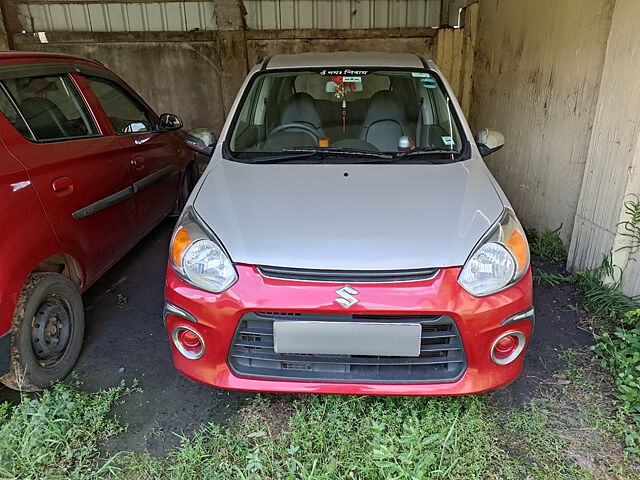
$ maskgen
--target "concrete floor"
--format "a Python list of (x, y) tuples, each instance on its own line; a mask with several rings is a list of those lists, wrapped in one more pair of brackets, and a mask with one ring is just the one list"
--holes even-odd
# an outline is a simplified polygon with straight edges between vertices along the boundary
[[(84, 348), (74, 373), (89, 391), (115, 386), (123, 379), (130, 386), (136, 379), (143, 392), (132, 394), (115, 412), (122, 422), (128, 425), (128, 431), (112, 440), (109, 451), (132, 450), (161, 454), (169, 448), (178, 444), (179, 440), (172, 432), (189, 434), (207, 422), (224, 422), (255, 394), (225, 391), (194, 383), (180, 375), (172, 365), (168, 339), (162, 324), (163, 288), (168, 246), (174, 219), (168, 219), (162, 223), (84, 294), (87, 328)], [(575, 304), (575, 292), (572, 285), (563, 284), (554, 288), (544, 285), (536, 285), (535, 298), (537, 319), (535, 333), (529, 345), (523, 374), (509, 386), (493, 394), (496, 401), (506, 407), (527, 402), (537, 391), (539, 383), (564, 365), (556, 355), (568, 347), (581, 347), (593, 340), (590, 334), (577, 328), (578, 316), (569, 306)], [(0, 400), (18, 401), (17, 393), (4, 388), (0, 392)], [(534, 271), (539, 268), (556, 273), (562, 270), (561, 264), (534, 265)]]

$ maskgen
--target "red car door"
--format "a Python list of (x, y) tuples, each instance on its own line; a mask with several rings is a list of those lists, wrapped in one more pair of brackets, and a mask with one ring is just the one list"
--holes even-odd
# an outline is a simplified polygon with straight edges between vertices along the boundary
[(97, 120), (79, 86), (80, 77), (75, 73), (63, 73), (71, 70), (69, 65), (44, 65), (39, 69), (32, 64), (26, 64), (23, 73), (18, 66), (2, 74), (0, 85), (24, 120), (26, 127), (21, 133), (13, 127), (1, 133), (7, 147), (25, 166), (62, 248), (79, 261), (85, 273), (85, 286), (91, 283), (135, 243), (136, 214), (130, 170), (117, 139), (106, 134), (104, 126)]
[(180, 164), (186, 155), (184, 142), (179, 142), (175, 133), (159, 131), (158, 118), (120, 79), (103, 75), (84, 74), (88, 84), (100, 103), (113, 128), (123, 152), (124, 157), (129, 166), (133, 183), (139, 225), (144, 235), (175, 207), (180, 180)]

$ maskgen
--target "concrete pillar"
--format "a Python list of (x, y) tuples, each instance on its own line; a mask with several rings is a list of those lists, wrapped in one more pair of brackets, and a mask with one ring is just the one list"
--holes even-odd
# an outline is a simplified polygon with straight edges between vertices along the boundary
[(231, 106), (248, 71), (247, 58), (247, 46), (245, 36), (245, 22), (244, 15), (246, 11), (241, 1), (237, 0), (214, 0), (217, 28), (217, 48), (220, 61), (223, 105), (225, 116), (229, 113)]
[(4, 7), (0, 11), (0, 50), (9, 50), (9, 38), (6, 29), (4, 18)]
[(630, 194), (640, 194), (640, 105), (640, 31), (637, 27), (637, 19), (640, 14), (640, 3), (636, 0), (617, 0), (614, 9), (586, 164), (570, 247), (568, 265), (574, 270), (598, 266), (605, 255), (612, 251), (614, 263), (624, 271), (624, 290), (630, 294), (640, 294), (640, 262), (632, 262), (634, 240), (626, 235), (619, 223), (628, 219), (623, 204)]

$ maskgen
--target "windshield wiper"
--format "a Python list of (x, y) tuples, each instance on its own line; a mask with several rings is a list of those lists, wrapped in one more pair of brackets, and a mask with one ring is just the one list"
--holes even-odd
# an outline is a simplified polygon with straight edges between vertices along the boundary
[(297, 147), (295, 148), (291, 148), (283, 149), (283, 152), (300, 152), (298, 153), (306, 152), (317, 153), (326, 155), (347, 156), (355, 156), (389, 160), (393, 158), (393, 156), (385, 153), (366, 150), (341, 147)]
[(291, 147), (282, 150), (283, 155), (277, 155), (261, 157), (256, 157), (248, 161), (248, 163), (278, 163), (297, 160), (318, 155), (322, 157), (329, 156), (358, 157), (349, 159), (355, 163), (392, 162), (415, 155), (424, 154), (441, 154), (455, 155), (461, 153), (455, 150), (441, 149), (430, 147), (421, 147), (397, 154), (390, 154), (365, 150), (340, 147)]
[[(312, 151), (308, 152), (294, 152), (284, 155), (277, 155), (261, 157), (256, 157), (246, 161), (249, 163), (275, 163), (284, 162), (292, 160), (297, 160), (301, 158), (305, 158), (310, 157), (315, 155), (315, 152)], [(283, 150), (283, 152), (287, 152), (287, 150)]]
[(381, 159), (387, 161), (393, 159), (392, 155), (364, 150), (336, 147), (293, 147), (281, 150), (284, 155), (277, 155), (253, 158), (247, 162), (252, 163), (277, 163), (306, 158), (318, 155), (322, 157), (329, 156), (338, 156), (361, 157), (353, 160), (360, 164), (374, 159), (378, 161)]
[(441, 155), (445, 154), (450, 155), (457, 155), (462, 153), (456, 150), (445, 149), (430, 147), (418, 147), (413, 149), (397, 154), (393, 157), (395, 161), (396, 160), (417, 155)]

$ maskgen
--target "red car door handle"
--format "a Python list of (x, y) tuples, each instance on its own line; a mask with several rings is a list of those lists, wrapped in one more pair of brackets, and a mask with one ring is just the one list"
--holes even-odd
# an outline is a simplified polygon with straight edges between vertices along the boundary
[(53, 180), (51, 184), (53, 191), (59, 194), (67, 194), (73, 192), (73, 183), (71, 178), (66, 176), (62, 176), (64, 177), (59, 177)]
[(136, 157), (131, 160), (131, 164), (133, 165), (136, 170), (141, 170), (144, 168), (145, 162), (143, 157), (137, 156), (139, 157)]

